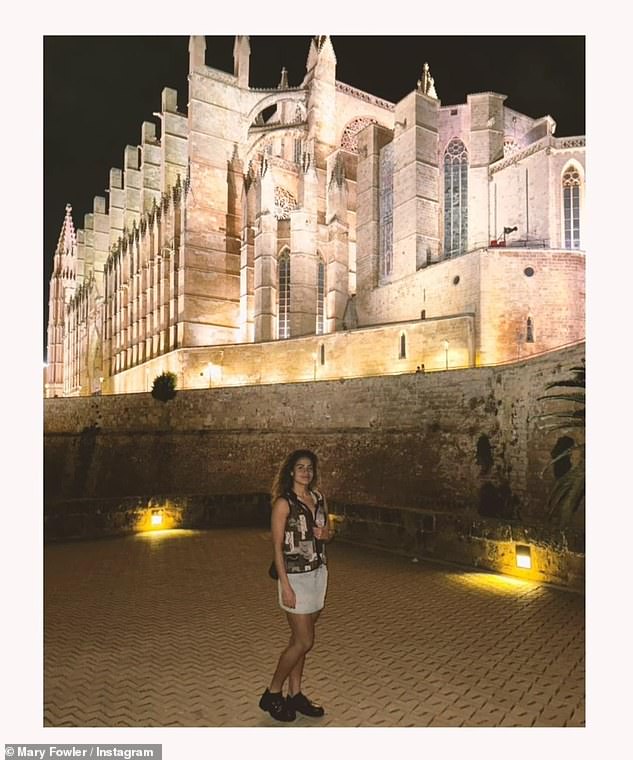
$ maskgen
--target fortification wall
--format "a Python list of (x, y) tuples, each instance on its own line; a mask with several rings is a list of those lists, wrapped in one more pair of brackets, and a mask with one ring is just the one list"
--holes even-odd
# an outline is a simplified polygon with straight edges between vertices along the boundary
[[(344, 536), (385, 544), (381, 523), (394, 525), (383, 514), (398, 515), (400, 549), (406, 545), (406, 534), (414, 537), (421, 552), (423, 532), (437, 534), (426, 550), (445, 559), (470, 560), (460, 548), (487, 519), (517, 526), (544, 526), (546, 498), (552, 483), (551, 452), (560, 434), (541, 430), (534, 417), (544, 406), (538, 400), (547, 382), (567, 376), (585, 355), (583, 344), (510, 366), (319, 382), (183, 391), (166, 404), (145, 394), (45, 400), (45, 496), (49, 515), (71, 510), (72, 504), (174, 496), (235, 496), (266, 493), (280, 460), (293, 448), (308, 447), (319, 453), (323, 487)], [(436, 530), (443, 525), (448, 533), (443, 541)]]

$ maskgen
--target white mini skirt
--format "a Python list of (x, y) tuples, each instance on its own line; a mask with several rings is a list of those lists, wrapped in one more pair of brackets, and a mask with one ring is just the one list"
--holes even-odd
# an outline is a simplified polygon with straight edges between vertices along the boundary
[(293, 573), (288, 574), (289, 583), (295, 592), (296, 598), (296, 608), (285, 607), (282, 601), (281, 582), (277, 581), (279, 606), (287, 612), (297, 614), (309, 614), (323, 609), (327, 589), (328, 573), (326, 565), (322, 564), (315, 570), (309, 572)]

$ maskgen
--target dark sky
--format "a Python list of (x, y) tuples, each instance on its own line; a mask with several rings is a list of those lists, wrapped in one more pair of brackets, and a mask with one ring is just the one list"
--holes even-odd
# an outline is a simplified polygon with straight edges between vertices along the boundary
[[(177, 89), (179, 111), (187, 112), (188, 37), (168, 36), (127, 37), (47, 36), (44, 40), (44, 339), (48, 315), (48, 289), (53, 257), (67, 202), (71, 203), (76, 228), (82, 228), (84, 214), (91, 212), (94, 195), (105, 195), (111, 167), (121, 167), (124, 147), (139, 144), (141, 122), (155, 120), (151, 113), (160, 110), (160, 91), (166, 86)], [(506, 105), (535, 118), (549, 113), (557, 123), (557, 137), (585, 134), (585, 38), (581, 36), (505, 36), (421, 37), (332, 36), (337, 59), (337, 79), (395, 103), (415, 87), (424, 62), (428, 61), (442, 105), (464, 103), (467, 93), (493, 91), (507, 95)], [(289, 85), (298, 85), (303, 79), (310, 38), (298, 36), (271, 37), (251, 36), (250, 84), (255, 87), (277, 85), (282, 65), (288, 69)], [(233, 37), (207, 37), (206, 64), (232, 73)]]

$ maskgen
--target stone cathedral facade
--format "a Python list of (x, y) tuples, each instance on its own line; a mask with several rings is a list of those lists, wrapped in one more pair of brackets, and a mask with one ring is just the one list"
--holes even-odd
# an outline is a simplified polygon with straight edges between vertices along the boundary
[(395, 104), (336, 80), (336, 55), (329, 36), (312, 38), (302, 84), (290, 87), (285, 69), (276, 85), (263, 90), (249, 87), (249, 37), (235, 38), (233, 74), (205, 65), (205, 37), (190, 37), (188, 114), (178, 112), (176, 91), (164, 88), (158, 122), (142, 123), (139, 144), (125, 147), (122, 167), (110, 170), (109, 201), (95, 196), (93, 209), (76, 231), (68, 204), (56, 252), (50, 288), (46, 397), (147, 391), (161, 371), (175, 371), (180, 388), (286, 382), (469, 367), (515, 361), (584, 339), (584, 232), (585, 137), (555, 137), (555, 121), (548, 115), (536, 119), (505, 106), (506, 96), (491, 92), (468, 94), (465, 104), (443, 105), (428, 66), (412, 74), (412, 91)]

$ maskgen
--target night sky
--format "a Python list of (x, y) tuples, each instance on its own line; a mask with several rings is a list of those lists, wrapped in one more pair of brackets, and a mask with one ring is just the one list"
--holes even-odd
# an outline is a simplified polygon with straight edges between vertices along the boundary
[[(82, 228), (84, 214), (91, 212), (95, 194), (107, 197), (110, 167), (121, 168), (124, 146), (139, 144), (142, 121), (157, 121), (151, 114), (160, 109), (161, 89), (167, 86), (177, 90), (179, 111), (187, 110), (188, 37), (164, 36), (138, 37), (46, 36), (44, 40), (44, 351), (48, 316), (48, 288), (54, 252), (67, 204), (71, 202), (76, 229)], [(337, 79), (395, 103), (415, 87), (424, 62), (428, 60), (441, 105), (463, 104), (468, 93), (493, 91), (507, 95), (506, 106), (535, 118), (548, 114), (557, 122), (556, 136), (585, 135), (585, 36), (477, 36), (393, 37), (332, 35), (337, 61)], [(276, 86), (282, 65), (288, 69), (289, 84), (296, 87), (303, 79), (310, 37), (294, 36), (275, 37), (251, 36), (250, 85), (256, 87)], [(233, 72), (233, 37), (207, 37), (206, 65)]]

